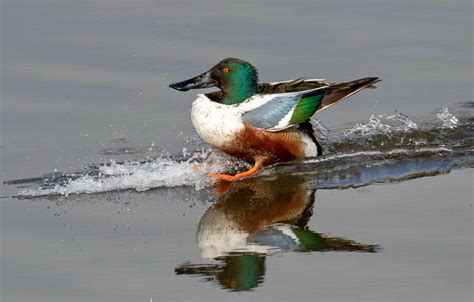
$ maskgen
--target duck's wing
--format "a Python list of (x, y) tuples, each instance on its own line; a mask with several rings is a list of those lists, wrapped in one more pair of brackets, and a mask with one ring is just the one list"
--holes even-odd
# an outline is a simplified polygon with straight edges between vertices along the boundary
[(259, 94), (252, 97), (244, 106), (248, 106), (249, 110), (243, 114), (243, 121), (254, 127), (269, 131), (280, 131), (288, 128), (294, 125), (307, 121), (316, 111), (321, 104), (325, 94), (327, 86), (322, 86), (311, 90), (291, 93), (263, 94)]
[(321, 105), (317, 110), (318, 112), (327, 108), (343, 100), (365, 88), (376, 88), (374, 84), (382, 80), (376, 77), (367, 77), (348, 82), (334, 84), (330, 84), (326, 91), (325, 95), (322, 101)]
[(323, 79), (310, 79), (306, 80), (303, 77), (292, 80), (287, 81), (275, 82), (259, 83), (258, 88), (258, 92), (262, 94), (288, 93), (305, 91), (314, 89), (330, 85), (331, 83), (327, 82)]
[(374, 84), (380, 81), (380, 79), (376, 77), (367, 77), (348, 82), (340, 83), (332, 83), (322, 79), (310, 79), (306, 80), (302, 78), (287, 81), (262, 83), (259, 84), (259, 93), (265, 94), (280, 93), (287, 93), (303, 91), (314, 89), (320, 87), (328, 86), (324, 97), (321, 104), (317, 109), (318, 112), (329, 107), (341, 101), (365, 88), (375, 88)]
[(243, 116), (243, 120), (254, 127), (263, 129), (269, 131), (280, 131), (300, 123), (307, 121), (316, 111), (320, 111), (333, 105), (341, 101), (365, 88), (375, 88), (374, 84), (381, 80), (376, 77), (368, 77), (349, 82), (341, 83), (329, 83), (323, 80), (305, 80), (302, 78), (284, 82), (266, 83), (259, 84), (259, 94), (253, 97), (249, 100), (251, 107)]

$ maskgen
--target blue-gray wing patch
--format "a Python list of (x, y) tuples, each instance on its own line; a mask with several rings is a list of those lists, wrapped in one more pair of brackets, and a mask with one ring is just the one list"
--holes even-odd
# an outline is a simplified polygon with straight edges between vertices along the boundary
[(294, 96), (279, 96), (275, 97), (271, 100), (265, 104), (253, 110), (248, 112), (243, 115), (243, 120), (253, 126), (257, 128), (268, 129), (276, 126), (292, 109), (299, 101), (300, 97), (292, 95)]

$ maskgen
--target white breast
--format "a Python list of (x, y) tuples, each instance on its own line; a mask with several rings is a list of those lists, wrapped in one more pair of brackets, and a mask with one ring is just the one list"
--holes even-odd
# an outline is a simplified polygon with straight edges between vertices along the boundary
[(235, 135), (245, 127), (242, 120), (242, 107), (235, 105), (227, 105), (218, 103), (212, 101), (203, 94), (199, 94), (196, 100), (193, 102), (191, 114), (193, 125), (201, 138), (208, 143), (217, 147), (220, 147), (235, 140)]

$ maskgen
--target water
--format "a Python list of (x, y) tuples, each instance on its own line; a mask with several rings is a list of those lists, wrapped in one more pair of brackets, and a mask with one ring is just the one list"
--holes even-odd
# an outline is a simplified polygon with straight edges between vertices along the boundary
[[(446, 108), (439, 109), (435, 116), (423, 118), (418, 124), (404, 114), (398, 112), (390, 116), (373, 115), (365, 122), (338, 128), (334, 133), (319, 122), (315, 123), (324, 135), (321, 140), (328, 155), (312, 159), (306, 159), (295, 162), (275, 165), (261, 172), (259, 178), (279, 174), (288, 175), (296, 172), (318, 180), (313, 189), (328, 188), (343, 188), (347, 186), (363, 186), (375, 182), (382, 182), (426, 175), (445, 173), (455, 168), (468, 168), (473, 166), (474, 103), (461, 103), (450, 109), (458, 112), (459, 119)], [(220, 173), (236, 171), (247, 165), (211, 148), (193, 151), (183, 149), (182, 154), (171, 155), (163, 155), (157, 158), (140, 161), (111, 162), (91, 165), (84, 171), (70, 173), (58, 172), (38, 177), (6, 181), (7, 184), (21, 184), (17, 197), (33, 197), (105, 192), (132, 189), (140, 192), (162, 187), (192, 186), (198, 191), (215, 185), (207, 173)]]
[[(215, 1), (186, 2), (166, 1), (122, 1), (6, 0), (1, 3), (2, 40), (1, 141), (1, 301), (315, 301), (389, 300), (404, 301), (472, 301), (473, 100), (472, 91), (472, 3), (468, 1), (405, 1), (387, 2), (309, 1), (244, 3)], [(178, 93), (168, 88), (168, 84), (197, 75), (228, 55), (253, 61), (263, 81), (279, 81), (302, 76), (340, 82), (366, 76), (378, 76), (383, 80), (375, 90), (364, 91), (317, 115), (313, 121), (326, 155), (266, 168), (261, 174), (226, 187), (214, 183), (205, 175), (210, 172), (242, 170), (246, 165), (211, 149), (194, 134), (188, 113), (194, 93)]]

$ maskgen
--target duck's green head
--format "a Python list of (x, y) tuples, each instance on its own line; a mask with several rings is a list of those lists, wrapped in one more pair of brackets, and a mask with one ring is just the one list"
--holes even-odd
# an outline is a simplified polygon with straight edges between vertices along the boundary
[(249, 97), (256, 94), (258, 90), (258, 74), (256, 68), (249, 63), (243, 60), (235, 58), (225, 58), (208, 71), (200, 75), (185, 81), (175, 83), (168, 85), (172, 88), (182, 91), (186, 91), (192, 89), (213, 87), (214, 86), (220, 88), (223, 94), (220, 101), (225, 104), (234, 104), (242, 102)]

